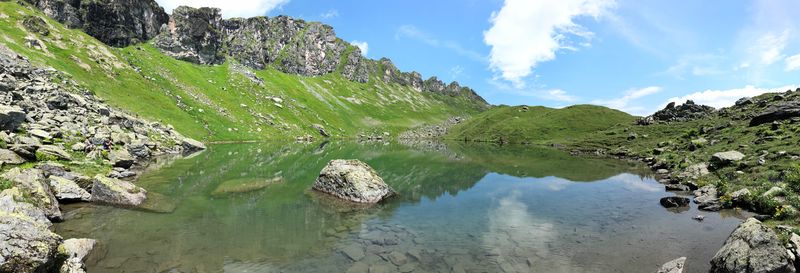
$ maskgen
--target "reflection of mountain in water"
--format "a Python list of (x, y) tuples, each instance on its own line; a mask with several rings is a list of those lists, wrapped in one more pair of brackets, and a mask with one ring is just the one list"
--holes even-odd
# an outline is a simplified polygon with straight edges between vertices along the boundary
[[(225, 265), (255, 263), (261, 265), (274, 264), (278, 266), (308, 256), (328, 254), (337, 242), (360, 230), (366, 221), (374, 217), (388, 217), (401, 205), (458, 194), (471, 188), (488, 173), (494, 172), (536, 177), (555, 176), (582, 181), (602, 179), (630, 169), (628, 165), (596, 159), (584, 159), (569, 156), (559, 151), (536, 149), (523, 150), (485, 146), (448, 145), (446, 150), (426, 151), (395, 144), (376, 143), (370, 144), (330, 143), (326, 145), (303, 144), (260, 143), (246, 144), (213, 145), (208, 151), (190, 158), (175, 161), (142, 176), (138, 184), (153, 192), (163, 194), (178, 206), (171, 214), (157, 214), (87, 206), (75, 211), (74, 215), (91, 214), (90, 216), (69, 220), (57, 227), (68, 237), (93, 237), (108, 245), (107, 259), (101, 259), (94, 266), (98, 271), (130, 268), (159, 272), (175, 268), (183, 272), (218, 272)], [(385, 181), (399, 192), (399, 196), (376, 206), (352, 206), (339, 204), (309, 190), (316, 177), (328, 161), (339, 158), (364, 160), (378, 171)], [(152, 242), (163, 242), (154, 248)]]

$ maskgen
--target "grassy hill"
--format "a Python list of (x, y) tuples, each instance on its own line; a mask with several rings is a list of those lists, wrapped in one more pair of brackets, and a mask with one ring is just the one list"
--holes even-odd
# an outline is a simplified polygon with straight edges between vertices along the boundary
[(576, 137), (580, 137), (600, 131), (619, 124), (629, 124), (636, 118), (623, 112), (600, 106), (586, 105), (576, 105), (560, 109), (556, 109), (539, 106), (534, 107), (522, 106), (502, 106), (494, 108), (477, 115), (463, 123), (452, 128), (446, 138), (453, 139), (486, 142), (521, 143), (565, 143)]
[(161, 53), (150, 44), (143, 44), (122, 48), (109, 47), (79, 30), (68, 29), (34, 8), (13, 2), (0, 2), (0, 44), (28, 58), (36, 65), (51, 67), (63, 75), (64, 81), (72, 81), (104, 99), (111, 105), (145, 118), (170, 124), (186, 136), (207, 141), (226, 141), (291, 138), (306, 134), (317, 135), (311, 124), (321, 124), (335, 137), (354, 137), (361, 134), (397, 133), (424, 123), (435, 123), (454, 115), (474, 115), (483, 107), (464, 97), (418, 92), (406, 86), (385, 83), (379, 79), (381, 75), (370, 75), (370, 83), (356, 83), (343, 78), (340, 71), (317, 77), (308, 77), (286, 74), (271, 67), (261, 70), (252, 70), (231, 60), (216, 66), (203, 66), (176, 60)]

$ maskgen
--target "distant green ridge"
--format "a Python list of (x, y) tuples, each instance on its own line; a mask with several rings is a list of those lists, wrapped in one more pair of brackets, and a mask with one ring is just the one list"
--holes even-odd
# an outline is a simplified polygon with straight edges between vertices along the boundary
[(556, 109), (539, 106), (530, 107), (526, 106), (502, 106), (496, 107), (475, 116), (451, 129), (446, 138), (450, 139), (487, 142), (518, 143), (531, 143), (535, 144), (554, 143), (568, 143), (568, 139), (583, 138), (587, 135), (603, 130), (618, 124), (628, 124), (634, 121), (635, 117), (623, 112), (600, 106), (588, 105), (576, 105), (560, 109)]

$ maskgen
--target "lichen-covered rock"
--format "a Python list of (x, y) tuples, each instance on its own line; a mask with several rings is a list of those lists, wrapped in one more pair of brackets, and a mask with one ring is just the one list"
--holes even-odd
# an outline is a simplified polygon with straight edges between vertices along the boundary
[(92, 196), (92, 202), (128, 207), (135, 207), (140, 205), (147, 199), (147, 191), (144, 189), (126, 181), (105, 177), (101, 175), (96, 175), (93, 179), (91, 194)]
[(43, 173), (37, 169), (27, 169), (23, 170), (19, 168), (14, 168), (2, 174), (2, 178), (9, 180), (16, 187), (27, 196), (29, 196), (28, 200), (34, 205), (42, 210), (49, 219), (56, 221), (62, 220), (62, 216), (57, 199), (55, 197), (51, 191)]
[(154, 45), (167, 55), (177, 59), (199, 64), (220, 64), (224, 62), (225, 58), (223, 52), (223, 34), (221, 31), (221, 25), (222, 19), (219, 8), (195, 8), (184, 6), (180, 6), (174, 10), (169, 20), (168, 24), (163, 26), (159, 34), (154, 41)]
[(86, 273), (84, 263), (86, 258), (95, 246), (96, 241), (92, 239), (68, 239), (63, 241), (63, 242), (59, 248), (60, 255), (66, 258), (60, 269), (59, 273)]
[(721, 152), (713, 154), (710, 162), (711, 162), (712, 166), (716, 168), (727, 166), (740, 161), (746, 156), (740, 152), (736, 151), (728, 151), (726, 152)]
[(107, 0), (103, 1), (83, 0), (26, 0), (41, 9), (45, 14), (71, 28), (80, 28), (88, 34), (109, 45), (113, 46), (122, 47), (149, 40), (157, 35), (161, 25), (167, 22), (168, 16), (160, 6), (153, 0)]
[(345, 200), (361, 203), (376, 203), (394, 194), (396, 194), (369, 165), (357, 160), (332, 160), (324, 167), (313, 186), (313, 189), (330, 194)]
[(45, 145), (40, 147), (37, 151), (37, 153), (40, 153), (47, 156), (51, 156), (57, 158), (55, 159), (64, 160), (72, 160), (72, 156), (70, 154), (60, 147), (53, 145)]
[(50, 188), (53, 192), (54, 196), (60, 201), (91, 201), (91, 195), (86, 190), (82, 188), (75, 182), (71, 180), (62, 177), (56, 176), (49, 176), (49, 182)]
[(113, 150), (109, 152), (108, 158), (114, 167), (118, 167), (126, 169), (130, 168), (135, 162), (135, 158), (125, 149), (116, 149), (118, 150)]
[(25, 198), (18, 188), (3, 190), (0, 194), (0, 272), (18, 272), (23, 273), (48, 272), (54, 265), (58, 245), (61, 241), (61, 237), (48, 230), (51, 224), (41, 209), (29, 203), (25, 202)]
[(711, 262), (712, 267), (710, 273), (753, 273), (757, 272), (782, 273), (794, 273), (795, 269), (793, 264), (786, 249), (778, 238), (774, 231), (754, 218), (750, 218), (743, 223), (733, 231), (722, 247), (713, 258)]
[(13, 151), (5, 149), (0, 149), (0, 162), (3, 164), (18, 165), (26, 162), (26, 160)]

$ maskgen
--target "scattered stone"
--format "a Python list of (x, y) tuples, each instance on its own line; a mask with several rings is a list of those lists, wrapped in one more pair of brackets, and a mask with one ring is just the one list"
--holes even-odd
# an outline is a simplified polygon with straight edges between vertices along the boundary
[(4, 165), (17, 165), (25, 163), (27, 161), (16, 153), (10, 150), (4, 149), (0, 149), (0, 162)]
[(680, 184), (666, 184), (665, 186), (665, 190), (668, 191), (690, 191), (690, 190), (689, 186), (684, 185)]
[(358, 261), (364, 258), (365, 257), (364, 250), (360, 245), (350, 245), (341, 249), (342, 253), (346, 255), (349, 258), (354, 261)]
[(11, 132), (15, 131), (26, 119), (26, 115), (22, 108), (18, 107), (19, 106), (0, 105), (0, 130)]
[(395, 193), (369, 165), (357, 160), (331, 160), (321, 172), (313, 186), (313, 189), (330, 194), (349, 201), (361, 203), (376, 203), (386, 198), (395, 194)]
[(665, 197), (660, 199), (660, 203), (663, 207), (668, 208), (684, 207), (688, 207), (690, 202), (689, 198), (682, 197), (676, 196), (672, 196), (668, 197)]
[(733, 231), (722, 247), (713, 258), (711, 262), (711, 273), (754, 272), (791, 273), (795, 272), (794, 266), (790, 260), (789, 255), (774, 231), (754, 218), (750, 218)]
[(118, 167), (128, 169), (134, 165), (135, 160), (131, 154), (127, 150), (123, 149), (116, 149), (118, 150), (113, 150), (109, 152), (109, 156), (108, 157), (110, 161), (114, 167)]
[(734, 203), (742, 203), (746, 200), (745, 199), (749, 197), (751, 193), (749, 189), (745, 188), (744, 188), (731, 193), (730, 196), (731, 198)]
[(143, 203), (147, 197), (147, 191), (129, 182), (111, 178), (104, 177), (101, 175), (94, 176), (91, 193), (92, 197), (92, 202), (96, 202), (113, 205), (135, 207)]
[(37, 151), (37, 153), (40, 153), (48, 156), (52, 156), (59, 160), (65, 160), (70, 161), (72, 160), (72, 156), (61, 148), (57, 146), (51, 145), (45, 145), (40, 147)]
[(31, 136), (33, 136), (42, 139), (50, 139), (52, 138), (51, 134), (46, 131), (39, 129), (34, 129), (28, 132)]
[(693, 219), (699, 221), (703, 221), (705, 218), (705, 216), (703, 215), (697, 215), (693, 217)]
[(388, 254), (388, 256), (389, 261), (391, 261), (394, 265), (399, 266), (405, 265), (408, 261), (407, 257), (405, 254), (395, 251), (394, 251)]
[(682, 273), (684, 269), (685, 262), (687, 259), (686, 257), (683, 257), (676, 259), (666, 263), (656, 272), (658, 273)]
[(724, 167), (740, 161), (744, 159), (745, 155), (737, 151), (728, 151), (726, 152), (721, 152), (713, 154), (711, 160), (711, 164), (716, 168)]

